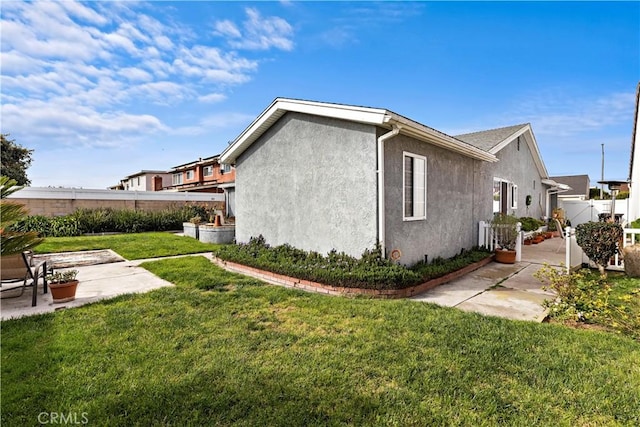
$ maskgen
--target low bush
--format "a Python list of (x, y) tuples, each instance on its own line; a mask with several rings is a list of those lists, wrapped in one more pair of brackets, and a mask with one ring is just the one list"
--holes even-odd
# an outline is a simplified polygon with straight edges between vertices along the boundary
[(36, 231), (43, 237), (70, 237), (90, 233), (103, 233), (107, 232), (132, 233), (155, 231), (168, 231), (182, 229), (182, 223), (195, 216), (205, 214), (205, 208), (197, 205), (187, 205), (189, 206), (168, 208), (161, 211), (151, 212), (126, 209), (120, 210), (108, 208), (88, 209), (80, 209), (69, 215), (58, 217), (30, 216), (12, 226), (17, 231)]
[(518, 219), (521, 224), (521, 229), (526, 232), (533, 231), (537, 230), (540, 227), (544, 224), (543, 222), (535, 218), (531, 217), (522, 217)]
[(630, 227), (636, 229), (640, 229), (640, 218), (639, 218), (632, 222), (631, 221)]
[(560, 322), (593, 324), (611, 330), (623, 333), (635, 339), (640, 341), (640, 288), (637, 282), (623, 274), (619, 274), (612, 277), (604, 277), (588, 269), (569, 273), (546, 265), (533, 275), (546, 284), (545, 289), (551, 289), (557, 294), (556, 299), (545, 301), (544, 305), (549, 308), (549, 317)]
[(403, 289), (449, 273), (491, 255), (487, 251), (477, 250), (465, 252), (449, 260), (438, 259), (430, 264), (420, 263), (410, 269), (382, 257), (380, 248), (365, 251), (359, 259), (334, 250), (324, 256), (316, 252), (306, 252), (286, 244), (274, 247), (267, 245), (263, 237), (251, 238), (248, 243), (235, 245), (226, 245), (213, 252), (221, 259), (289, 276), (339, 287), (375, 289)]

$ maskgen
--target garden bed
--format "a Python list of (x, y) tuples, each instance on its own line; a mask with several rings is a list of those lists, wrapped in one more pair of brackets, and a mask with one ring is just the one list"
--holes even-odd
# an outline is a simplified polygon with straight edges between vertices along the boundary
[(262, 280), (273, 284), (314, 292), (335, 295), (364, 295), (379, 298), (393, 299), (398, 298), (407, 298), (424, 292), (428, 290), (449, 282), (465, 275), (493, 261), (494, 256), (489, 256), (486, 258), (476, 262), (465, 267), (437, 278), (428, 280), (420, 284), (400, 289), (374, 289), (333, 286), (311, 281), (287, 276), (229, 261), (225, 261), (216, 257), (213, 258), (214, 263), (228, 271), (239, 273)]
[(322, 289), (330, 293), (358, 293), (370, 295), (397, 297), (409, 296), (454, 279), (456, 272), (462, 270), (460, 274), (464, 274), (486, 263), (492, 259), (492, 254), (482, 248), (463, 252), (449, 259), (436, 258), (431, 264), (419, 263), (411, 267), (400, 265), (382, 257), (380, 248), (365, 251), (360, 259), (332, 250), (325, 256), (315, 252), (306, 252), (288, 245), (270, 247), (261, 236), (243, 244), (223, 246), (214, 251), (218, 264), (249, 274), (256, 274), (258, 278), (269, 280), (291, 287), (307, 287), (311, 290)]

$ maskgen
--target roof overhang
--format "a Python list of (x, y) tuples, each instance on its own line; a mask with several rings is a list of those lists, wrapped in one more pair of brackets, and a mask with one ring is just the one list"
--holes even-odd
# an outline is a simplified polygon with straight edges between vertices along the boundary
[(546, 185), (550, 187), (549, 190), (554, 191), (568, 191), (572, 189), (573, 188), (566, 184), (559, 183), (551, 179), (543, 179), (541, 180), (542, 184)]
[(396, 125), (400, 128), (400, 133), (410, 136), (422, 141), (433, 144), (470, 157), (495, 163), (498, 159), (494, 154), (488, 153), (471, 145), (431, 128), (387, 110), (375, 108), (282, 98), (276, 98), (227, 148), (220, 156), (220, 163), (235, 164), (238, 157), (283, 116), (288, 112), (295, 112), (338, 119), (383, 127), (389, 129)]

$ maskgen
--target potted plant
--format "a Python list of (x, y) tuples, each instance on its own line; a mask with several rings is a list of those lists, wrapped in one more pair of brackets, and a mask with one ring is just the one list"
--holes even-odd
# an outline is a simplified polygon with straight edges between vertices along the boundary
[(497, 247), (495, 251), (495, 261), (497, 262), (511, 264), (515, 263), (516, 256), (516, 252), (515, 248), (518, 237), (518, 218), (511, 215), (497, 214), (492, 221), (492, 228), (494, 233), (494, 237)]
[(543, 235), (539, 232), (536, 232), (533, 236), (533, 240), (532, 243), (534, 244), (538, 244), (545, 240), (544, 239)]
[(76, 278), (78, 270), (57, 271), (46, 276), (54, 303), (60, 303), (73, 301), (75, 298), (77, 286), (79, 282)]

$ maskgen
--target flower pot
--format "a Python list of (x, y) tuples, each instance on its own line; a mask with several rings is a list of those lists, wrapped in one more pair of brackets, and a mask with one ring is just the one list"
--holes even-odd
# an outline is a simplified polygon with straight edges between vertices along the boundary
[(509, 264), (514, 264), (516, 259), (516, 251), (514, 250), (500, 250), (500, 249), (495, 251), (495, 261), (500, 263)]
[(525, 239), (524, 241), (524, 245), (531, 245), (532, 243), (532, 239)]
[(75, 299), (76, 291), (79, 281), (77, 280), (61, 283), (50, 283), (49, 288), (51, 292), (53, 300), (53, 303), (62, 303), (72, 301)]

